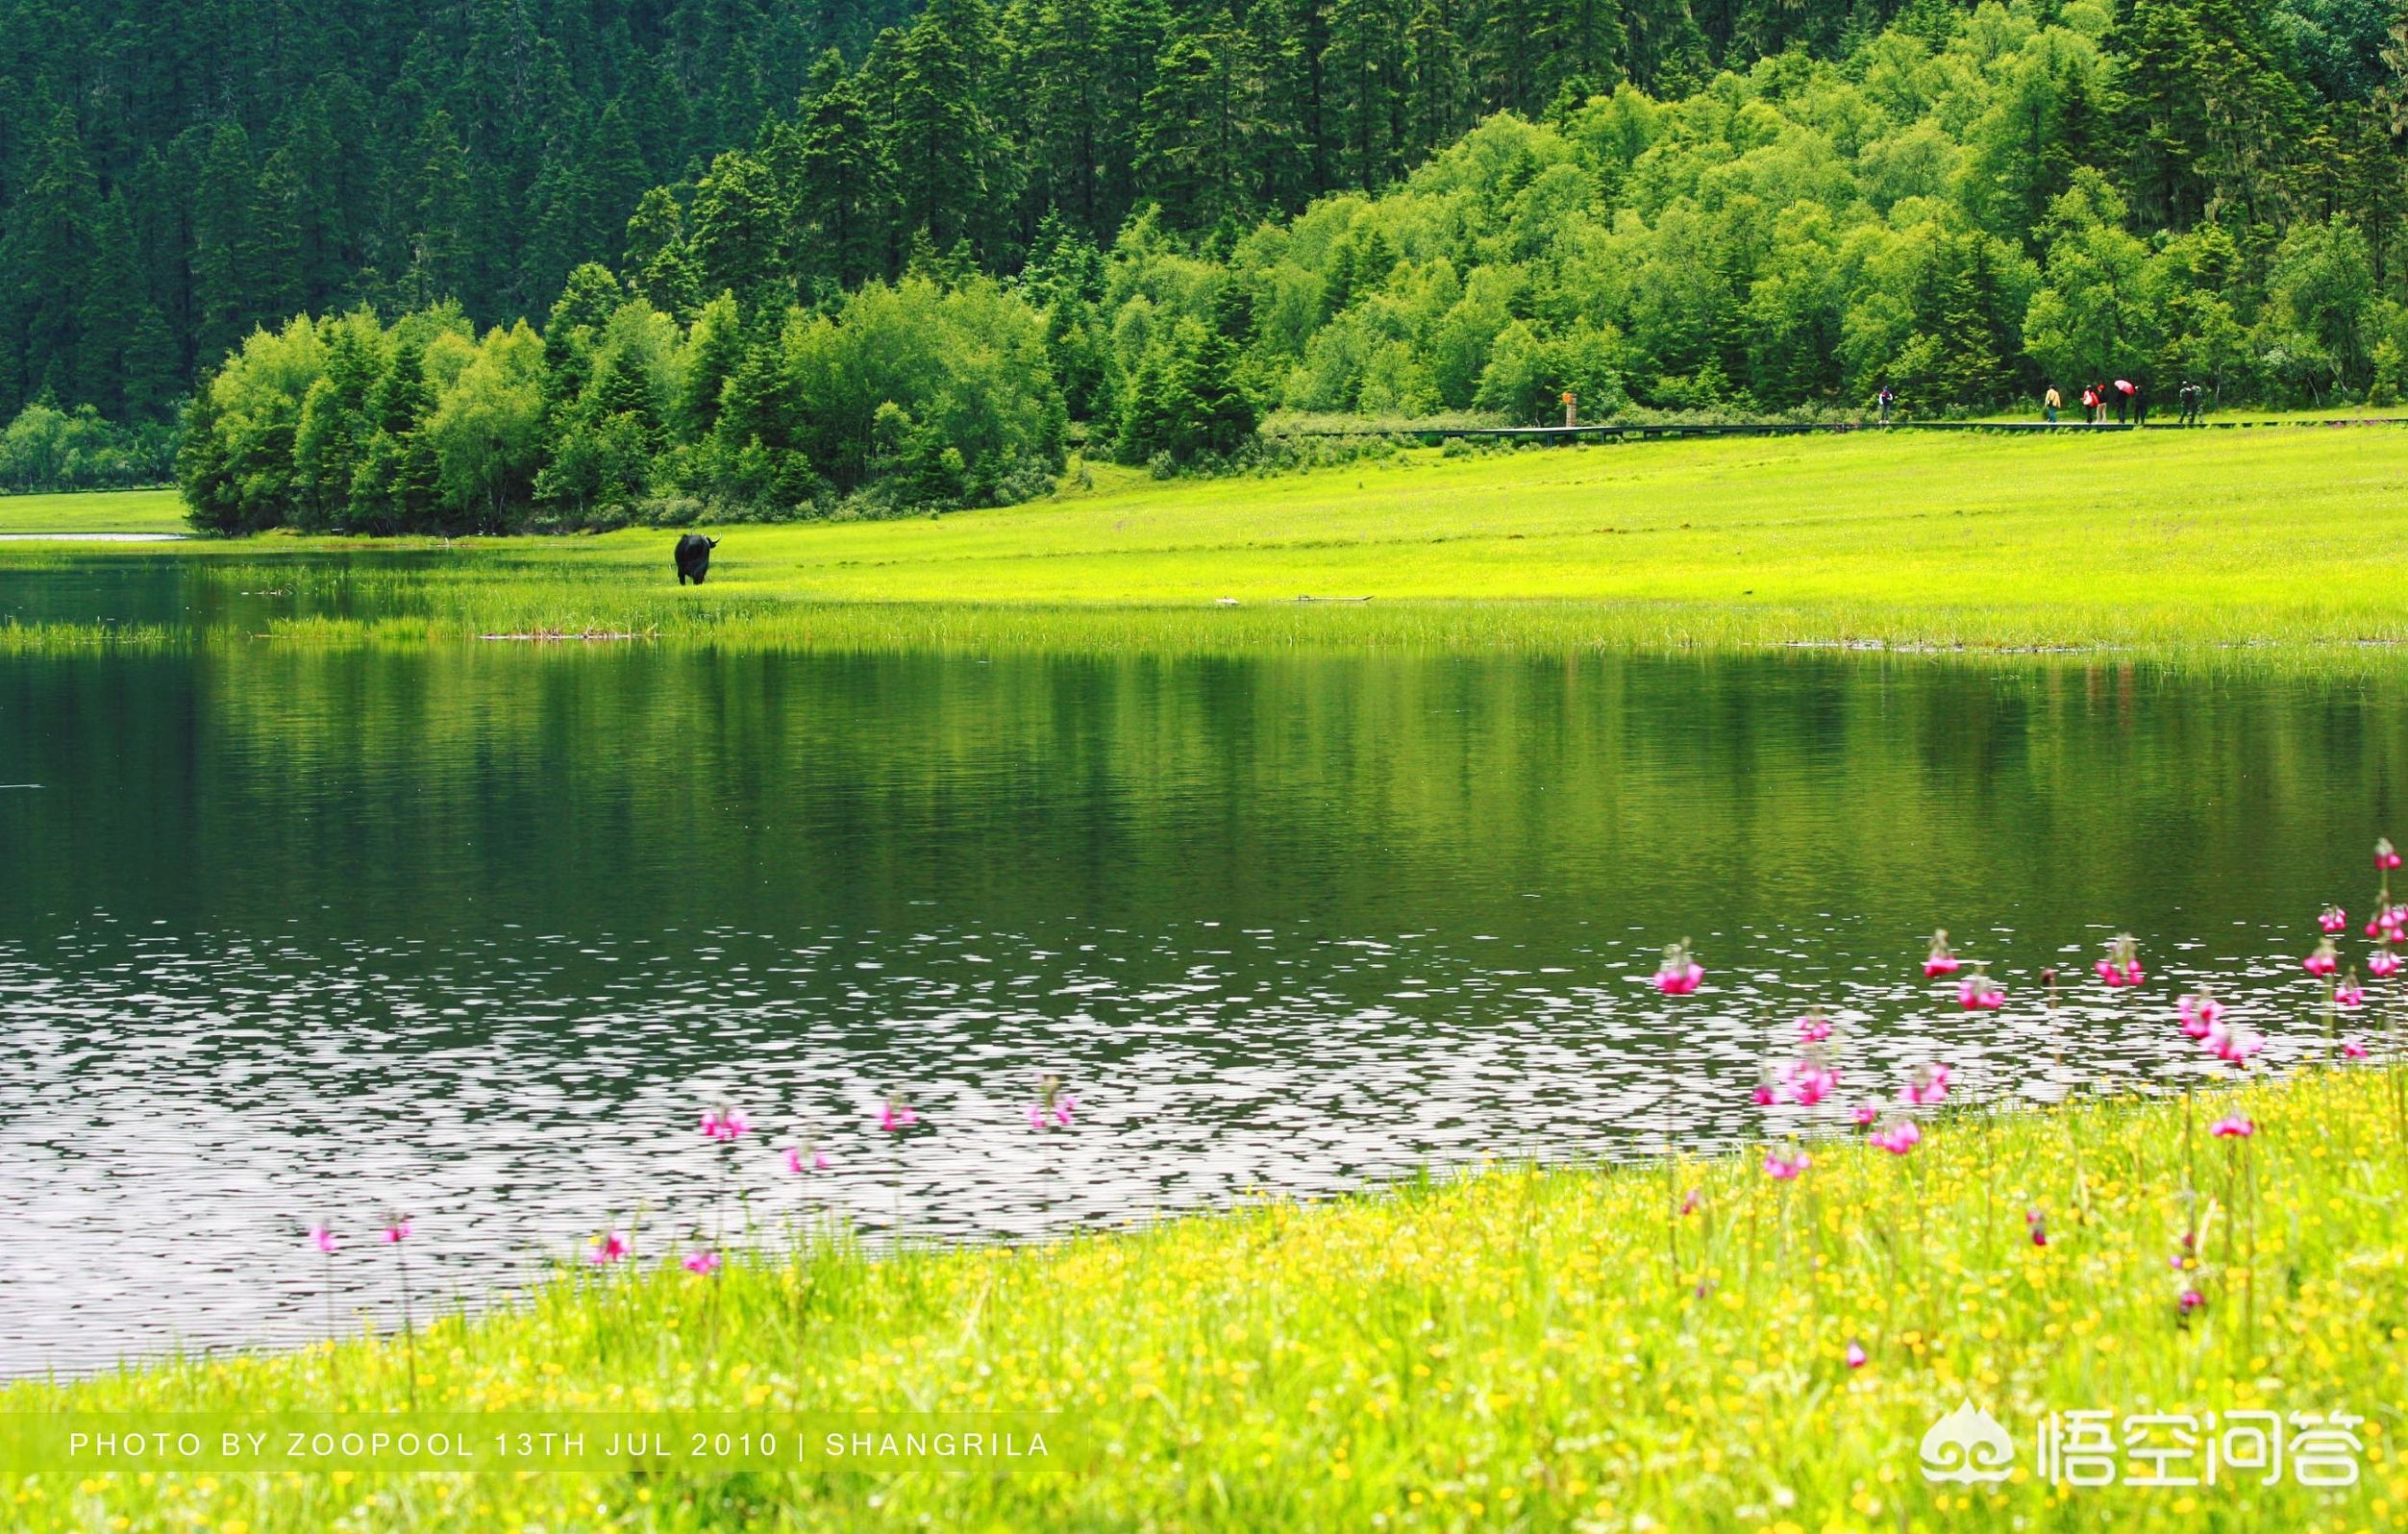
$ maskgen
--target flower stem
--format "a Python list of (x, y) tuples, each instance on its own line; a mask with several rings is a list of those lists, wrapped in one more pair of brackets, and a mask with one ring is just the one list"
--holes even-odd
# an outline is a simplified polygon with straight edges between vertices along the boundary
[(409, 1408), (414, 1412), (415, 1402), (414, 1322), (407, 1253), (396, 1247), (400, 1267), (404, 1306), (404, 1329), (407, 1377), (406, 1384), (406, 1398)]

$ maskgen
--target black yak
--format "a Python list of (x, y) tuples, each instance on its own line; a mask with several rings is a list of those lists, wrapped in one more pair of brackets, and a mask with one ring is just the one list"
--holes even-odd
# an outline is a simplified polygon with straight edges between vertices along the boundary
[(703, 583), (708, 573), (712, 550), (719, 540), (695, 533), (681, 535), (675, 549), (674, 559), (680, 585), (685, 584), (689, 579), (696, 585)]

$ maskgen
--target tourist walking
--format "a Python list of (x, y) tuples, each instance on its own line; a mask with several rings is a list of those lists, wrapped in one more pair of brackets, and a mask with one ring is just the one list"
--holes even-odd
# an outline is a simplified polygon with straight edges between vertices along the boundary
[(2100, 403), (2098, 392), (2095, 385), (2086, 385), (2083, 389), (2080, 399), (2084, 411), (2086, 424), (2097, 424)]
[(2061, 399), (2060, 393), (2055, 384), (2051, 384), (2047, 387), (2044, 399), (2044, 416), (2047, 423), (2053, 424), (2057, 421)]
[(2119, 379), (2114, 382), (2110, 396), (2118, 425), (2125, 423), (2134, 386), (2126, 380)]
[(1895, 400), (1894, 390), (1885, 383), (1880, 387), (1876, 396), (1879, 423), (1885, 426), (1889, 423), (1891, 412)]

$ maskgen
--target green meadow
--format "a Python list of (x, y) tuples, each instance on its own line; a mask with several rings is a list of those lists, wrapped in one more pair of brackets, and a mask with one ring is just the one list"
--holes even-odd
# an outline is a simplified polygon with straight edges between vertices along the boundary
[[(207, 1529), (222, 1531), (804, 1528), (1760, 1530), (1770, 1534), (2130, 1527), (2345, 1532), (2397, 1527), (2408, 1507), (2408, 1267), (2394, 1215), (2408, 1191), (2408, 1135), (2396, 1068), (2354, 1067), (2268, 1084), (2236, 1077), (2186, 1100), (2104, 1096), (2049, 1111), (1938, 1110), (1912, 1152), (1888, 1154), (1859, 1135), (1807, 1144), (1811, 1164), (1792, 1181), (1766, 1175), (1764, 1146), (1723, 1156), (1615, 1167), (1505, 1168), (1305, 1207), (1282, 1203), (1020, 1248), (916, 1251), (872, 1261), (838, 1236), (766, 1238), (713, 1275), (692, 1274), (639, 1226), (631, 1255), (599, 1269), (569, 1254), (529, 1303), (480, 1319), (444, 1316), (407, 1340), (354, 1331), (320, 1347), (0, 1389), (0, 1412), (420, 1411), (429, 1413), (1042, 1411), (1071, 1470), (1047, 1473), (654, 1470), (590, 1473), (118, 1472), (0, 1475), (12, 1526), (31, 1531)], [(1999, 1481), (1934, 1482), (1924, 1474), (1925, 1430), (1968, 1400), (1990, 1414), (2016, 1448)], [(2040, 1457), (2048, 1418), (2106, 1412), (2118, 1447), (2070, 1479)], [(2272, 1412), (2283, 1468), (2208, 1474), (2205, 1444)], [(2127, 1456), (2125, 1419), (2154, 1414), (2153, 1447), (2192, 1435), (2188, 1461)], [(335, 1262), (394, 1262), (390, 1249), (360, 1243)], [(2190, 1476), (2198, 1485), (2134, 1486), (2145, 1474)], [(2209, 1132), (2238, 1114), (2248, 1138)]]
[[(292, 592), (246, 631), (292, 641), (459, 640), (488, 634), (623, 634), (750, 644), (983, 644), (1207, 647), (1294, 644), (1664, 648), (1823, 644), (1990, 649), (2350, 646), (2408, 639), (2408, 428), (2288, 426), (2226, 432), (2003, 437), (1903, 433), (1447, 452), (1424, 448), (1339, 467), (1256, 478), (1156, 481), (1119, 467), (1076, 468), (1056, 497), (1025, 506), (900, 521), (727, 526), (706, 587), (675, 585), (668, 530), (633, 529), (597, 536), (389, 542), (272, 535), (237, 541), (72, 551), (79, 557), (241, 564), (241, 581)], [(159, 522), (161, 504), (127, 496), (89, 507), (49, 497), (62, 529)], [(341, 557), (373, 548), (414, 551), (390, 566)], [(20, 566), (57, 554), (24, 543), (0, 557)], [(0, 512), (18, 531), (41, 514), (30, 501)]]
[(178, 533), (188, 532), (182, 501), (172, 489), (137, 490), (0, 496), (0, 535), (30, 535), (49, 533), (85, 534), (110, 532)]

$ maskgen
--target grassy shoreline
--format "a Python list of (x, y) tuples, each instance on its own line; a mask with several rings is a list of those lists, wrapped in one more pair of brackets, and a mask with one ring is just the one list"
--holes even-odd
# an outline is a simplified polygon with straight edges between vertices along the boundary
[[(1949, 1111), (1904, 1158), (1847, 1138), (1808, 1141), (1815, 1164), (1795, 1183), (1767, 1177), (1755, 1154), (1600, 1168), (1506, 1168), (1303, 1208), (1279, 1204), (1036, 1247), (867, 1258), (839, 1245), (743, 1259), (707, 1279), (663, 1265), (564, 1276), (515, 1310), (423, 1327), (414, 1345), (418, 1403), (429, 1410), (1048, 1410), (1101, 1447), (1091, 1467), (1066, 1474), (186, 1475), (0, 1478), (18, 1526), (171, 1528), (860, 1527), (1460, 1528), (1849, 1530), (2140, 1526), (2342, 1530), (2391, 1526), (2408, 1501), (2408, 1261), (2394, 1222), (2408, 1180), (2396, 1077), (2363, 1068), (2215, 1087), (2186, 1115), (2181, 1098), (2104, 1100), (2038, 1112)], [(2362, 1478), (2346, 1493), (2241, 1483), (2185, 1492), (2048, 1486), (2032, 1473), (2035, 1423), (2046, 1411), (2218, 1412), (2262, 1409), (2362, 1416)], [(0, 1391), (0, 1411), (396, 1408), (406, 1356), (392, 1337)], [(1927, 1485), (1917, 1453), (1925, 1426), (1971, 1398), (2018, 1439), (2017, 1474), (1998, 1486)], [(2255, 1122), (2251, 1139), (2210, 1138), (2210, 1120), (2236, 1111)]]
[[(1794, 646), (2013, 652), (2067, 649), (2187, 656), (2254, 649), (2343, 651), (2408, 642), (2408, 433), (2300, 431), (2053, 439), (1878, 436), (1687, 442), (1445, 456), (1437, 451), (1261, 480), (1155, 482), (1100, 467), (1091, 487), (1026, 507), (894, 522), (727, 527), (709, 584), (680, 589), (669, 571), (670, 530), (630, 530), (595, 537), (385, 541), (285, 536), (147, 546), (12, 545), (0, 551), (0, 575), (100, 561), (163, 561), (228, 588), (209, 636), (329, 645), (466, 642), (490, 634), (620, 634), (742, 648), (960, 646), (1089, 650), (1321, 648), (1718, 650)], [(0, 633), (0, 647), (37, 649), (106, 639), (98, 625), (62, 623)]]

